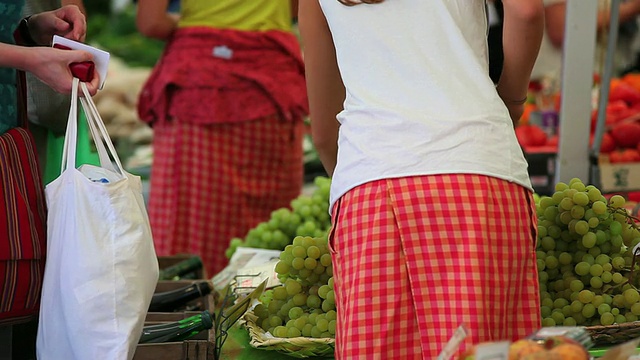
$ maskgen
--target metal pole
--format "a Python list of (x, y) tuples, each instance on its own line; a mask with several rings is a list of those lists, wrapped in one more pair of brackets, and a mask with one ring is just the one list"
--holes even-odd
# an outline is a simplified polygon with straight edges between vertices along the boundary
[(559, 144), (556, 165), (555, 182), (566, 182), (575, 177), (588, 181), (590, 172), (589, 151), (589, 133), (592, 102), (592, 92), (597, 22), (598, 0), (568, 0), (563, 53), (562, 82), (562, 93), (559, 129)]
[(609, 85), (612, 78), (615, 53), (618, 38), (619, 18), (619, 9), (621, 0), (611, 0), (611, 6), (609, 24), (609, 30), (606, 53), (599, 93), (597, 122), (595, 130), (594, 138), (591, 150), (591, 157), (593, 170), (591, 173), (592, 177), (590, 182), (600, 187), (600, 178), (598, 168), (598, 159), (603, 135), (605, 131), (606, 111), (609, 99), (610, 86)]

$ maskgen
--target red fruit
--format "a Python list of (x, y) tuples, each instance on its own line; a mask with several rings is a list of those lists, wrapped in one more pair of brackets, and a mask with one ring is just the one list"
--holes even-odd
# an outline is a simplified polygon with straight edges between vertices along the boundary
[(533, 147), (542, 146), (546, 144), (547, 140), (547, 136), (545, 132), (539, 127), (535, 125), (521, 125), (516, 127), (515, 132), (518, 140), (521, 146), (526, 147)]
[(618, 85), (612, 88), (610, 93), (609, 100), (611, 102), (621, 100), (630, 105), (640, 102), (640, 92), (636, 89), (628, 84), (621, 82)]
[(630, 123), (623, 123), (614, 125), (611, 131), (611, 135), (613, 139), (619, 147), (630, 148), (636, 148), (636, 147), (640, 141), (640, 124), (636, 122), (632, 122)]
[(640, 153), (635, 149), (624, 149), (622, 152), (623, 163), (629, 163), (640, 162)]
[[(605, 154), (610, 153), (616, 149), (617, 147), (615, 142), (612, 137), (609, 133), (604, 133), (601, 141), (600, 152), (601, 153)], [(594, 135), (592, 133), (590, 136), (589, 146), (590, 144), (590, 147), (593, 143), (594, 139)]]

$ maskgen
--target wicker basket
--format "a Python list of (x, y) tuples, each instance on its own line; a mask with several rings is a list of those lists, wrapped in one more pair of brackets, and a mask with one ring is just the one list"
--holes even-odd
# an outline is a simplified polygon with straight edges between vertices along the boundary
[(266, 332), (256, 323), (258, 319), (251, 310), (242, 317), (241, 323), (248, 329), (250, 337), (250, 345), (255, 348), (266, 350), (274, 350), (298, 358), (305, 358), (317, 356), (333, 356), (334, 350), (335, 339), (331, 338), (309, 338), (305, 337), (287, 338), (276, 338)]
[(593, 342), (596, 346), (617, 344), (636, 339), (640, 337), (640, 321), (635, 321), (626, 323), (603, 326), (599, 325), (586, 327), (586, 329), (592, 337)]

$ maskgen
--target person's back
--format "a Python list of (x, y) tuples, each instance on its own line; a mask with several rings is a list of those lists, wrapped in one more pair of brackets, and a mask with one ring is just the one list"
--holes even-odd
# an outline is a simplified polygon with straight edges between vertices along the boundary
[(525, 161), (513, 132), (513, 124), (506, 107), (498, 95), (488, 72), (487, 27), (484, 1), (457, 0), (453, 1), (388, 1), (370, 7), (362, 6), (347, 7), (335, 0), (320, 0), (333, 36), (338, 62), (347, 92), (344, 111), (337, 116), (340, 124), (339, 160), (335, 171), (333, 201), (354, 185), (385, 177), (460, 172), (491, 175), (530, 187)]

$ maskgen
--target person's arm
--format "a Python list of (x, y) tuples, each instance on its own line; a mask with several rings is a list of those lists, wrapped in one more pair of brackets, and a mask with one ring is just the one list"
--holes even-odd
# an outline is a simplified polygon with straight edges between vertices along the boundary
[(336, 165), (338, 145), (337, 143), (339, 124), (336, 118), (337, 114), (342, 111), (345, 97), (345, 89), (338, 68), (333, 40), (328, 25), (317, 0), (306, 0), (299, 3), (299, 26), (304, 45), (306, 77), (310, 110), (311, 127), (313, 141), (322, 163), (329, 176), (332, 176)]
[[(564, 39), (566, 12), (566, 2), (562, 2), (545, 7), (545, 11), (546, 25), (545, 29), (552, 44), (557, 48), (562, 48)], [(640, 15), (640, 0), (632, 0), (620, 4), (619, 21), (622, 23), (631, 20)], [(601, 31), (607, 28), (609, 23), (609, 17), (610, 13), (608, 10), (598, 11), (597, 24), (597, 31)]]
[(173, 33), (177, 26), (178, 17), (174, 14), (167, 13), (167, 9), (169, 0), (139, 0), (137, 5), (136, 24), (139, 31), (146, 37), (164, 40), (168, 39)]
[[(92, 61), (94, 57), (88, 52), (76, 50), (60, 50), (49, 47), (54, 34), (76, 41), (83, 41), (86, 34), (86, 24), (84, 16), (76, 6), (71, 5), (62, 7), (56, 10), (38, 13), (31, 16), (26, 24), (26, 30), (35, 43), (44, 46), (28, 47), (0, 43), (0, 67), (8, 67), (26, 71), (31, 73), (55, 90), (62, 93), (70, 93), (73, 77), (69, 68), (70, 64), (75, 62)], [(89, 90), (92, 95), (96, 93), (99, 85), (99, 77), (97, 72), (91, 82), (87, 84)]]
[(514, 122), (518, 121), (524, 109), (524, 105), (527, 95), (531, 72), (537, 57), (542, 39), (544, 28), (544, 11), (542, 0), (503, 0), (504, 17), (503, 24), (503, 51), (504, 57), (503, 68), (497, 88), (499, 94), (507, 107)]
[(87, 16), (86, 9), (84, 5), (83, 0), (62, 0), (61, 3), (62, 6), (70, 5), (74, 5), (78, 7), (81, 12), (85, 15), (85, 18)]
[(297, 18), (298, 14), (299, 5), (299, 1), (297, 0), (291, 0), (291, 8), (292, 18), (295, 19)]

